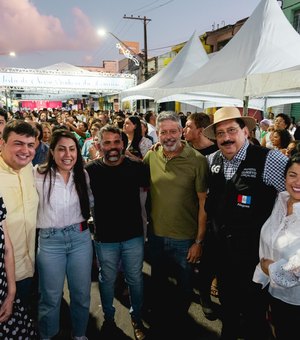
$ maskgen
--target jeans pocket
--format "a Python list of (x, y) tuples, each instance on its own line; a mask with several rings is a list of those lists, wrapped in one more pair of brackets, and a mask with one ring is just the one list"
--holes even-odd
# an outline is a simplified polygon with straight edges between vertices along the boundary
[(39, 237), (43, 239), (47, 239), (50, 238), (51, 234), (51, 231), (42, 229), (40, 229), (39, 232)]

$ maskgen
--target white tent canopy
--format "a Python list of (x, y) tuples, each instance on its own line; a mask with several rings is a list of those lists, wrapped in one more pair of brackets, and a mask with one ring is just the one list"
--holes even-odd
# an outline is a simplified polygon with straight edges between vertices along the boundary
[[(240, 30), (222, 50), (190, 76), (173, 82), (157, 91), (154, 95), (155, 100), (165, 101), (165, 97), (173, 95), (184, 94), (199, 96), (224, 95), (242, 100), (248, 97), (255, 99), (261, 108), (264, 105), (271, 106), (264, 97), (272, 93), (276, 94), (278, 103), (281, 93), (285, 92), (281, 99), (281, 103), (300, 101), (300, 52), (300, 37), (285, 17), (276, 0), (262, 0), (249, 18)], [(290, 70), (284, 72), (285, 68)], [(294, 66), (298, 66), (295, 71)]]
[(124, 91), (120, 95), (122, 101), (126, 100), (149, 99), (153, 99), (153, 95), (157, 90), (162, 88), (174, 81), (179, 80), (191, 75), (209, 60), (208, 56), (195, 31), (182, 49), (168, 65), (147, 81), (137, 86)]

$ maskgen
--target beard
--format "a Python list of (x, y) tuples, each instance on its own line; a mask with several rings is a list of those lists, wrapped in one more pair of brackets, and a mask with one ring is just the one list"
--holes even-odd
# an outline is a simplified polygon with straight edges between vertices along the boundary
[(104, 153), (104, 156), (105, 160), (111, 163), (116, 162), (120, 159), (122, 154), (122, 150), (116, 149), (112, 149)]
[(167, 152), (172, 152), (176, 151), (179, 147), (181, 142), (180, 143), (180, 139), (179, 139), (172, 138), (168, 139), (163, 142), (162, 143), (163, 149)]

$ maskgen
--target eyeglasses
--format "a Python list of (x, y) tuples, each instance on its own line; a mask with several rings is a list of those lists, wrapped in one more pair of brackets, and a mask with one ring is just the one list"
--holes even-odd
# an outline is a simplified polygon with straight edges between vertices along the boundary
[(216, 135), (217, 138), (221, 138), (225, 137), (226, 133), (227, 134), (231, 136), (235, 135), (235, 133), (236, 135), (239, 129), (238, 127), (233, 127), (231, 128), (230, 128), (225, 131), (216, 131), (215, 135)]

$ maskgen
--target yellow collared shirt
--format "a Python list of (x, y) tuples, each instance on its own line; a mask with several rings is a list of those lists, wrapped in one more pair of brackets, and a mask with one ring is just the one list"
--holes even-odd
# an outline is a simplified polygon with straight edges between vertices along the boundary
[(0, 154), (0, 194), (3, 198), (7, 211), (7, 216), (6, 220), (8, 232), (14, 249), (16, 281), (19, 281), (29, 277), (32, 277), (34, 273), (35, 253), (36, 219), (37, 217), (38, 197), (33, 176), (33, 168), (31, 163), (17, 172), (7, 165)]

